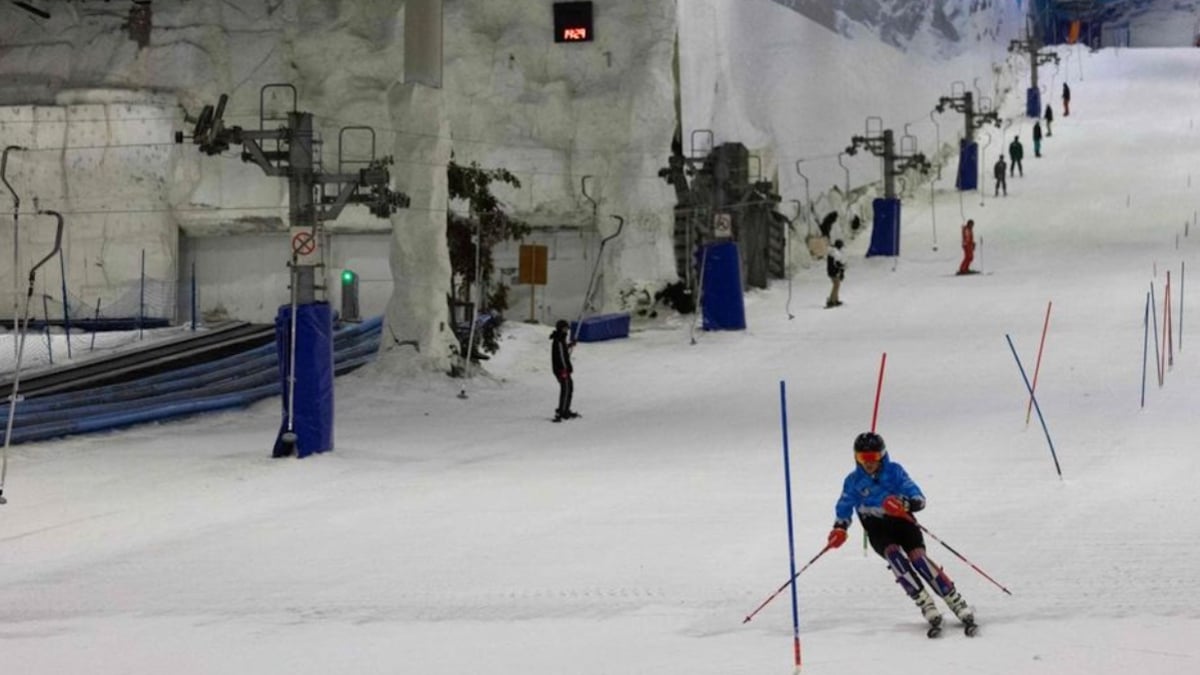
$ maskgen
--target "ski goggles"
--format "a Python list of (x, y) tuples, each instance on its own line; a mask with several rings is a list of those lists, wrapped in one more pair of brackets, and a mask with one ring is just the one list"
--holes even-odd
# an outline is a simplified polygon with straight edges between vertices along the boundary
[(869, 451), (855, 452), (856, 460), (860, 463), (875, 463), (881, 461), (884, 453), (883, 452)]

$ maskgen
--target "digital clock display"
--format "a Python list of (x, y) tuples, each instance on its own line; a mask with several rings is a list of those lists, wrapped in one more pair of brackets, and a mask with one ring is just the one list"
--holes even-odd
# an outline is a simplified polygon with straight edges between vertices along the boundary
[(593, 3), (589, 1), (576, 1), (572, 2), (557, 2), (553, 4), (554, 20), (555, 42), (588, 42), (594, 40), (593, 21)]

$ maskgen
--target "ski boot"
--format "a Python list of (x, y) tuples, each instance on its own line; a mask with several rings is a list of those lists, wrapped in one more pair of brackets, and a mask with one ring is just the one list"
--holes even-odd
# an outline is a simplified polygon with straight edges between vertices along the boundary
[(974, 636), (978, 630), (973, 611), (962, 597), (956, 589), (950, 593), (946, 595), (944, 599), (951, 610), (964, 626), (964, 631), (967, 636)]
[(931, 638), (937, 637), (941, 633), (943, 618), (938, 608), (926, 590), (922, 589), (915, 595), (911, 597), (921, 611), (924, 618), (930, 625), (927, 636)]

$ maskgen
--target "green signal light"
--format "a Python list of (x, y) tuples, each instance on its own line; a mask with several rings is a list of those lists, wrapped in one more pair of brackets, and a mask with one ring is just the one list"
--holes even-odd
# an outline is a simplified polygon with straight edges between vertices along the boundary
[(344, 270), (342, 273), (341, 278), (343, 285), (349, 285), (354, 283), (357, 277), (356, 273), (351, 270)]

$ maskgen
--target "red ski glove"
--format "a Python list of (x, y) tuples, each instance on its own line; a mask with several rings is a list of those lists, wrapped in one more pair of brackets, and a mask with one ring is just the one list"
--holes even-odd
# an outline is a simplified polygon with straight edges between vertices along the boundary
[(847, 530), (842, 528), (833, 528), (829, 534), (827, 539), (828, 547), (836, 549), (843, 545), (847, 539)]
[(901, 497), (893, 495), (887, 497), (883, 500), (882, 507), (885, 513), (890, 516), (898, 518), (906, 519), (910, 518), (907, 505)]
[(566, 380), (570, 377), (570, 372), (566, 370), (563, 370), (559, 372), (559, 378), (562, 380)]

